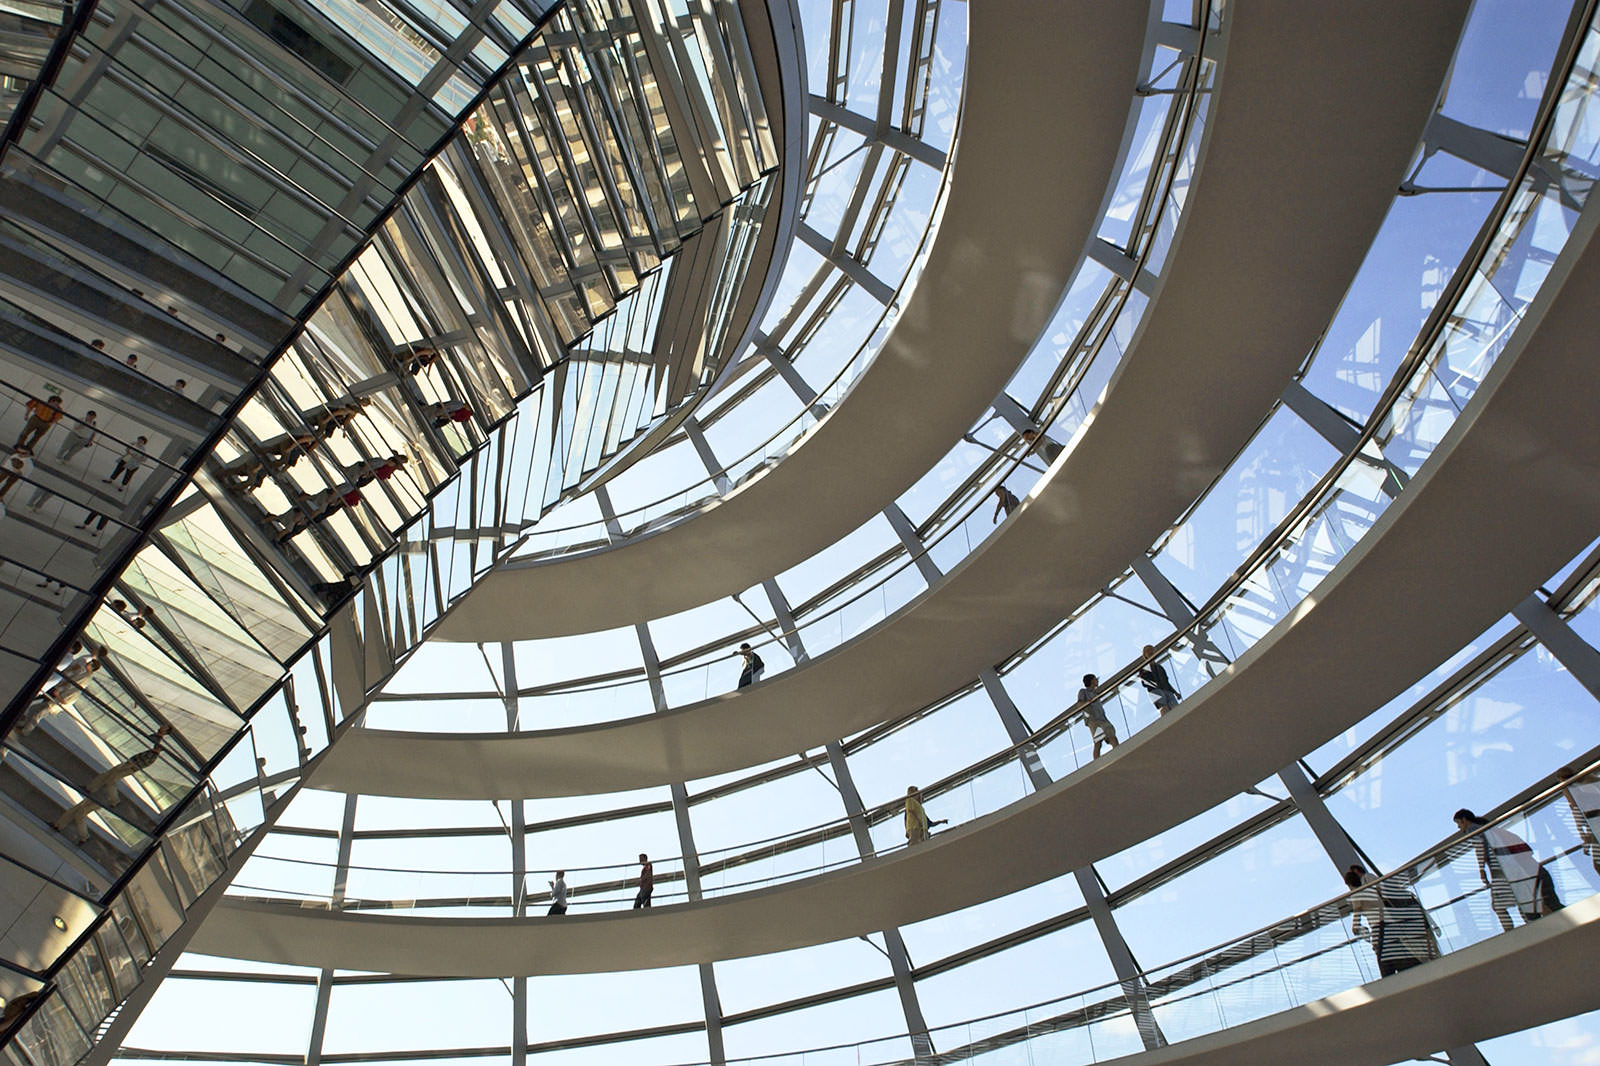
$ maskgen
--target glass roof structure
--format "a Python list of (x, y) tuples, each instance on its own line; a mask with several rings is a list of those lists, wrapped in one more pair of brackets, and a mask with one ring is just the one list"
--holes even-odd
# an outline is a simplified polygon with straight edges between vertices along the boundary
[(1591, 349), (1600, 272), (1600, 13), (1591, 1), (1273, 5), (1164, 0), (1118, 8), (1005, 0), (339, 0), (0, 5), (7, 124), (0, 183), (0, 674), (7, 696), (0, 761), (0, 1052), (11, 1066), (113, 1063), (378, 1064), (1161, 1062), (1586, 1063), (1600, 1044), (1600, 994), (1570, 975), (1600, 948), (1600, 506)]

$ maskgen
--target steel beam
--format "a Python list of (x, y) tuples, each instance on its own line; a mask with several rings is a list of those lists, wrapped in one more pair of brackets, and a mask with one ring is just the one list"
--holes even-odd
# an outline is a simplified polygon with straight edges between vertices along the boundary
[(835, 254), (832, 241), (802, 221), (797, 227), (797, 236), (832, 265), (881, 304), (888, 305), (894, 300), (894, 289), (887, 283), (872, 274), (864, 264), (847, 254)]
[[(1165, 1042), (1149, 1004), (1141, 971), (1117, 925), (1097, 873), (1091, 864), (1073, 872), (1104, 948), (1116, 974), (1146, 1051), (1164, 1046)], [(1024, 744), (1031, 734), (1017, 707), (1009, 696), (995, 671), (991, 668), (980, 673), (979, 678), (1013, 744)], [(1023, 761), (1033, 788), (1037, 791), (1051, 784), (1052, 779), (1035, 752), (1029, 748), (1024, 750)]]
[[(670, 786), (673, 813), (680, 845), (687, 897), (692, 902), (703, 898), (697, 849), (694, 841), (686, 788), (680, 781)], [(708, 1044), (708, 1056), (712, 1066), (723, 1066), (726, 1058), (722, 1033), (722, 1013), (711, 963), (701, 963), (698, 967)], [(647, 626), (639, 622), (635, 628), (656, 713), (667, 711), (667, 702), (661, 677), (660, 662)]]
[(851, 111), (822, 97), (812, 94), (809, 99), (809, 109), (813, 115), (863, 136), (870, 142), (877, 142), (887, 148), (940, 171), (944, 169), (947, 159), (946, 153), (902, 131), (891, 128), (880, 129), (874, 119)]
[(806, 382), (792, 362), (774, 347), (763, 345), (760, 351), (797, 397), (819, 418), (826, 414), (828, 410), (826, 406), (817, 402), (817, 392)]
[(706, 437), (697, 420), (692, 416), (685, 419), (682, 424), (686, 437), (702, 462), (704, 468), (713, 481), (719, 496), (728, 494), (732, 487), (731, 482), (719, 465)]
[(931, 558), (915, 527), (897, 503), (890, 503), (882, 512), (923, 577), (930, 586), (942, 576), (942, 572)]
[(1533, 594), (1513, 609), (1512, 613), (1571, 675), (1582, 686), (1595, 698), (1600, 699), (1600, 653), (1582, 637), (1539, 595)]

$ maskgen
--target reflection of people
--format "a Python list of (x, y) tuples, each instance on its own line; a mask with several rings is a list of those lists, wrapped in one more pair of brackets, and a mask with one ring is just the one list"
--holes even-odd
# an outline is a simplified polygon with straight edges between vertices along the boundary
[(1518, 836), (1499, 825), (1493, 826), (1464, 807), (1452, 817), (1462, 833), (1476, 833), (1471, 842), (1476, 853), (1481, 881), (1490, 888), (1491, 906), (1505, 931), (1513, 929), (1510, 911), (1515, 906), (1527, 921), (1533, 921), (1563, 906), (1557, 895), (1550, 874), (1535, 857), (1530, 846)]
[(403, 453), (394, 453), (386, 458), (368, 460), (347, 469), (346, 474), (354, 484), (363, 485), (374, 479), (381, 481), (387, 481), (402, 467), (409, 461), (409, 457)]
[(18, 445), (6, 458), (0, 466), (0, 499), (4, 498), (19, 480), (28, 477), (35, 467), (31, 450)]
[(119, 598), (108, 601), (108, 605), (126, 622), (134, 629), (142, 629), (146, 623), (146, 614), (142, 608), (131, 607), (125, 600)]
[(1358, 865), (1351, 865), (1344, 875), (1345, 884), (1355, 891), (1350, 896), (1353, 933), (1369, 939), (1378, 962), (1380, 975), (1386, 977), (1438, 956), (1428, 916), (1418, 900), (1403, 887), (1390, 881), (1378, 883)]
[(312, 427), (323, 437), (331, 437), (334, 432), (347, 426), (350, 421), (357, 416), (370, 401), (363, 397), (347, 403), (338, 404), (318, 413), (311, 418)]
[(555, 880), (549, 882), (551, 893), (552, 903), (546, 915), (552, 916), (565, 914), (567, 910), (568, 889), (564, 876), (564, 871), (557, 870)]
[(1562, 781), (1566, 800), (1573, 815), (1583, 850), (1589, 854), (1596, 872), (1600, 873), (1600, 821), (1600, 782), (1594, 772), (1579, 776), (1569, 767), (1564, 767), (1557, 771), (1557, 777)]
[(129, 446), (118, 459), (110, 476), (102, 479), (103, 483), (112, 483), (121, 477), (121, 488), (127, 488), (134, 474), (143, 464), (145, 457), (143, 450), (148, 444), (148, 438), (138, 435), (134, 444)]
[(172, 732), (171, 724), (163, 724), (156, 733), (152, 747), (143, 751), (95, 776), (89, 783), (87, 791), (103, 805), (112, 807), (117, 802), (116, 787), (121, 781), (148, 768), (158, 759), (167, 736)]
[(265, 447), (266, 452), (272, 460), (281, 462), (287, 457), (293, 455), (294, 459), (279, 469), (283, 469), (297, 461), (300, 452), (314, 448), (321, 440), (316, 432), (307, 430), (289, 432), (285, 437)]
[(1143, 647), (1143, 654), (1149, 662), (1138, 670), (1137, 675), (1144, 688), (1151, 694), (1153, 703), (1159, 714), (1164, 714), (1179, 704), (1180, 698), (1169, 678), (1164, 666), (1154, 660), (1155, 650), (1151, 644)]
[(325, 520), (343, 508), (352, 507), (360, 503), (362, 498), (359, 489), (349, 484), (323, 490), (304, 499), (304, 508), (293, 509), (277, 517), (279, 529), (274, 538), (277, 542), (282, 543), (308, 528), (311, 524)]
[(641, 852), (638, 860), (641, 866), (639, 877), (639, 888), (633, 904), (633, 909), (646, 909), (651, 907), (651, 897), (653, 893), (653, 867), (646, 854)]
[(26, 420), (15, 446), (19, 449), (33, 450), (53, 426), (62, 416), (62, 396), (52, 394), (45, 403), (35, 399), (28, 399), (26, 406)]
[(19, 720), (17, 727), (18, 735), (25, 735), (33, 730), (44, 714), (71, 710), (91, 677), (100, 667), (104, 649), (85, 645), (82, 641), (75, 641), (71, 649), (72, 659), (58, 671), (60, 680), (35, 699)]
[(743, 658), (743, 667), (738, 680), (737, 688), (741, 689), (761, 679), (764, 672), (764, 662), (749, 643), (741, 643), (737, 654)]
[(948, 819), (943, 819), (930, 822), (922, 802), (917, 786), (909, 786), (906, 795), (904, 816), (906, 837), (908, 845), (924, 842), (929, 838), (931, 826), (947, 824)]
[(90, 410), (84, 416), (81, 424), (73, 428), (59, 450), (57, 457), (61, 463), (70, 463), (77, 453), (91, 446), (97, 437), (96, 429), (97, 411)]
[(457, 401), (451, 401), (431, 404), (425, 409), (435, 428), (446, 428), (450, 423), (462, 424), (471, 420), (473, 413), (470, 407)]
[(284, 473), (297, 464), (304, 455), (318, 445), (320, 438), (312, 431), (296, 431), (272, 444), (264, 445), (262, 449), (266, 457), (262, 459), (245, 459), (224, 472), (232, 486), (248, 491), (258, 488), (270, 473)]
[(98, 801), (91, 797), (84, 797), (73, 806), (65, 810), (51, 822), (51, 828), (79, 844), (87, 843), (90, 836), (87, 819), (100, 805)]
[(91, 508), (86, 510), (85, 516), (81, 522), (75, 525), (74, 529), (87, 530), (93, 522), (96, 526), (92, 531), (91, 535), (97, 536), (104, 531), (108, 522), (107, 516)]
[(92, 675), (100, 668), (101, 664), (97, 657), (91, 657), (84, 663), (81, 675), (72, 675), (67, 671), (62, 672), (63, 679), (46, 691), (45, 696), (49, 703), (62, 710), (71, 710)]
[(1098, 696), (1099, 681), (1096, 675), (1087, 674), (1082, 677), (1082, 686), (1077, 695), (1077, 701), (1084, 704), (1083, 717), (1093, 737), (1093, 757), (1097, 758), (1101, 755), (1103, 746), (1116, 747), (1119, 742), (1115, 729), (1107, 717), (1102, 703)]
[(440, 353), (434, 347), (421, 347), (412, 352), (411, 358), (406, 365), (406, 374), (415, 375), (431, 366)]

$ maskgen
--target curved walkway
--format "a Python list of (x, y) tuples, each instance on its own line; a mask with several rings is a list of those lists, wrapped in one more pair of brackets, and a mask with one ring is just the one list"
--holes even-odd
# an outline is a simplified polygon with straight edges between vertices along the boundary
[(1002, 810), (940, 834), (928, 843), (820, 876), (712, 900), (664, 907), (641, 919), (629, 911), (565, 917), (561, 922), (337, 914), (276, 904), (227, 902), (200, 933), (194, 950), (266, 961), (404, 973), (422, 957), (437, 976), (497, 976), (653, 968), (760, 954), (833, 941), (958, 910), (1048, 880), (1131, 846), (1241, 791), (1361, 720), (1484, 630), (1589, 543), (1600, 524), (1600, 494), (1593, 489), (1593, 471), (1600, 467), (1600, 425), (1591, 417), (1600, 371), (1591, 349), (1600, 318), (1591, 294), (1600, 290), (1600, 245), (1592, 240), (1600, 212), (1599, 198), (1584, 215), (1537, 300), (1432, 460), (1301, 609), (1170, 714), (1087, 767)]
[[(882, 350), (848, 395), (792, 456), (715, 503), (701, 515), (612, 549), (547, 561), (508, 565), (486, 576), (439, 627), (434, 639), (488, 642), (590, 632), (672, 614), (742, 590), (819, 552), (870, 518), (932, 467), (981, 414), (1030, 350), (1070, 282), (1104, 209), (1137, 82), (1148, 4), (1061, 0), (1043, 5), (1022, 0), (994, 0), (971, 8), (962, 130), (942, 223), (919, 282)], [(558, 611), (528, 611), (528, 603), (562, 604)], [(796, 507), (798, 500), (827, 505)]]
[(1600, 986), (1579, 976), (1588, 973), (1600, 947), (1600, 897), (1590, 897), (1538, 922), (1461, 949), (1423, 966), (1270, 1015), (1148, 1052), (1105, 1061), (1120, 1066), (1281, 1066), (1285, 1061), (1317, 1066), (1379, 1066), (1477, 1042), (1600, 1008)]
[(1158, 292), (1102, 403), (1046, 478), (994, 537), (919, 599), (864, 635), (764, 684), (669, 712), (567, 730), (475, 736), (354, 730), (339, 740), (312, 779), (317, 787), (353, 792), (440, 798), (537, 797), (619, 791), (729, 772), (822, 745), (936, 700), (1035, 637), (1110, 581), (1215, 479), (1248, 439), (1327, 324), (1386, 213), (1432, 107), (1467, 5), (1366, 0), (1358, 6), (1274, 5), (1236, 9), (1205, 156)]
[(1600, 989), (1586, 977), (1600, 948), (1600, 897), (1590, 897), (1536, 923), (1461, 950), (1424, 966), (1269, 1016), (1149, 1052), (1106, 1061), (1121, 1066), (1279, 1066), (1287, 1061), (1306, 1066), (1378, 1066), (1432, 1054), (1600, 1008)]

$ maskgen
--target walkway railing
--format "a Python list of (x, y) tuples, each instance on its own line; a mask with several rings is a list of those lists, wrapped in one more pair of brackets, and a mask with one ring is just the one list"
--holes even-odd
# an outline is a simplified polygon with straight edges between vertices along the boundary
[[(1298, 914), (1140, 974), (1139, 987), (1167, 1044), (1222, 1031), (1306, 1004), (1475, 945), (1550, 913), (1552, 904), (1568, 905), (1600, 893), (1600, 845), (1595, 844), (1598, 818), (1577, 815), (1573, 790), (1557, 788), (1543, 791), (1468, 834), (1454, 836), (1391, 873)], [(1065, 1066), (1100, 1062), (1145, 1051), (1121, 983), (1110, 983), (1019, 1009), (930, 1029), (933, 1056), (913, 1056), (911, 1034), (736, 1061), (787, 1066), (847, 1062), (861, 1065), (958, 1062), (1005, 1049), (1025, 1050), (1026, 1061)], [(1592, 797), (1597, 766), (1579, 775)], [(1496, 865), (1479, 877), (1486, 848)]]
[[(1523, 793), (1479, 826), (1449, 837), (1407, 863), (1359, 888), (1214, 946), (1142, 972), (1131, 982), (1110, 982), (1010, 1010), (928, 1029), (933, 1055), (914, 1054), (912, 1033), (731, 1061), (789, 1066), (846, 1062), (870, 1066), (958, 1062), (1007, 1049), (1060, 1066), (1101, 1062), (1144, 1051), (1129, 994), (1146, 1004), (1166, 1044), (1227, 1030), (1427, 963), (1541, 919), (1600, 892), (1600, 762), (1584, 765), (1564, 784)], [(183, 1058), (180, 1053), (125, 1048), (128, 1057)], [(1448, 812), (1421, 812), (1443, 819)]]

